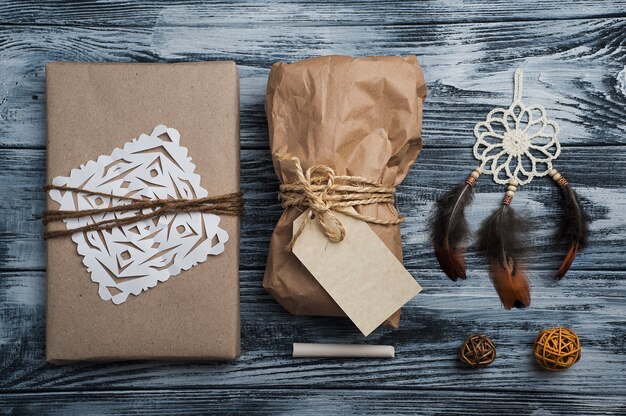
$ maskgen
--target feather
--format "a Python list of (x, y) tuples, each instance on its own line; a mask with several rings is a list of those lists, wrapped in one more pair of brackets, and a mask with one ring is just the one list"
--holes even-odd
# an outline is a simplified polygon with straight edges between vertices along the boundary
[(528, 222), (517, 215), (514, 210), (507, 205), (503, 205), (484, 220), (478, 233), (477, 244), (477, 250), (488, 258), (490, 266), (490, 277), (505, 309), (518, 308), (524, 308), (530, 306), (530, 285), (523, 268), (521, 259), (525, 256), (527, 250), (522, 240), (530, 227)]
[(561, 187), (563, 211), (563, 216), (555, 237), (558, 242), (565, 242), (568, 246), (568, 251), (559, 268), (555, 275), (556, 279), (561, 279), (566, 274), (578, 253), (588, 245), (589, 227), (590, 218), (584, 209), (576, 193), (567, 183)]
[(508, 262), (503, 266), (500, 261), (491, 260), (490, 265), (490, 274), (494, 287), (500, 298), (502, 303), (506, 309), (517, 308), (524, 308), (530, 306), (530, 287), (528, 279), (518, 262)]
[(472, 202), (474, 195), (473, 186), (467, 183), (463, 183), (456, 186), (441, 197), (436, 203), (436, 208), (430, 218), (431, 237), (434, 247), (436, 256), (441, 268), (450, 279), (455, 280), (460, 277), (465, 280), (466, 274), (464, 252), (464, 246), (469, 234), (469, 228), (464, 213), (466, 207)]
[(579, 248), (577, 244), (570, 245), (570, 247), (558, 270), (555, 275), (556, 279), (561, 279), (566, 274), (577, 255)]

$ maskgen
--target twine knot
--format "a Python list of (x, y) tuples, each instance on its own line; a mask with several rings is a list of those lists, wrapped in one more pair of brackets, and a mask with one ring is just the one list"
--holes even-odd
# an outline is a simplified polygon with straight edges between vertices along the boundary
[(315, 165), (304, 171), (298, 158), (287, 154), (276, 154), (278, 160), (291, 162), (294, 168), (295, 182), (280, 185), (279, 199), (283, 208), (306, 206), (312, 212), (302, 223), (287, 247), (288, 251), (292, 250), (293, 246), (309, 221), (314, 220), (318, 221), (324, 233), (330, 241), (339, 242), (344, 239), (346, 232), (345, 228), (334, 212), (340, 212), (353, 218), (370, 223), (385, 225), (396, 225), (403, 222), (404, 218), (400, 216), (390, 220), (385, 220), (360, 214), (349, 208), (356, 206), (383, 203), (394, 204), (395, 188), (385, 186), (378, 182), (358, 176), (337, 175), (333, 169), (325, 165)]

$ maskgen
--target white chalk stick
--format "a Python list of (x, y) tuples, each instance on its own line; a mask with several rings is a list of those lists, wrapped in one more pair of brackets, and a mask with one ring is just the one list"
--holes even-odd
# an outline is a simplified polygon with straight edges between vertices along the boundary
[(393, 346), (379, 345), (363, 345), (341, 344), (324, 344), (302, 343), (293, 343), (293, 358), (315, 357), (320, 358), (394, 358), (395, 354), (395, 350)]

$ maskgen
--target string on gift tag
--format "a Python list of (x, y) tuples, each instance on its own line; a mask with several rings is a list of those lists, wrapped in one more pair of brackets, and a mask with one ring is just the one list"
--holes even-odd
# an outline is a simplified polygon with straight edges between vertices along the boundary
[(330, 241), (337, 242), (344, 240), (346, 231), (342, 224), (332, 212), (336, 211), (368, 223), (383, 225), (397, 225), (403, 222), (404, 218), (398, 215), (394, 219), (386, 220), (361, 214), (351, 209), (351, 207), (381, 203), (394, 204), (395, 187), (386, 187), (381, 183), (358, 176), (336, 175), (333, 169), (325, 165), (315, 165), (304, 171), (298, 158), (289, 154), (275, 154), (277, 158), (282, 161), (292, 162), (296, 178), (294, 182), (280, 185), (279, 198), (284, 209), (291, 207), (308, 207), (311, 211), (312, 215), (304, 220), (287, 247), (288, 252), (292, 250), (293, 246), (309, 221), (316, 219), (319, 223), (324, 233)]
[[(115, 195), (79, 188), (65, 186), (45, 185), (44, 191), (56, 190), (117, 199), (130, 202), (125, 204), (96, 209), (72, 211), (66, 210), (52, 210), (44, 211), (42, 215), (42, 223), (46, 224), (73, 218), (81, 218), (110, 213), (125, 213), (132, 212), (134, 215), (123, 218), (115, 218), (94, 222), (84, 226), (71, 229), (45, 232), (44, 239), (50, 239), (69, 236), (75, 233), (110, 229), (170, 214), (189, 213), (195, 212), (219, 215), (241, 216), (243, 212), (243, 193), (239, 192), (193, 199), (178, 199), (174, 198), (147, 200)], [(148, 209), (151, 212), (143, 212)]]

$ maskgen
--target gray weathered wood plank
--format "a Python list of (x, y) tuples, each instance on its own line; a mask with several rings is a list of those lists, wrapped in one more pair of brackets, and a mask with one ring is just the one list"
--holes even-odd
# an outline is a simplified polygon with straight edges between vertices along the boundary
[[(0, 408), (7, 413), (59, 414), (118, 413), (176, 414), (237, 413), (446, 414), (626, 414), (626, 288), (625, 283), (626, 226), (623, 178), (619, 174), (626, 166), (626, 2), (566, 1), (389, 2), (277, 1), (269, 3), (180, 1), (54, 2), (6, 0), (0, 7), (0, 192), (0, 365)], [(45, 98), (43, 65), (52, 60), (169, 62), (233, 58), (241, 66), (242, 186), (247, 195), (241, 245), (242, 358), (233, 364), (145, 362), (51, 366), (45, 364), (45, 263), (38, 213), (43, 209), (45, 165)], [(267, 145), (263, 97), (269, 67), (276, 59), (289, 61), (330, 53), (360, 55), (415, 53), (421, 59), (431, 92), (425, 108), (423, 154), (399, 191), (398, 204), (407, 221), (402, 228), (407, 267), (426, 290), (407, 305), (400, 330), (380, 329), (365, 340), (345, 318), (292, 317), (260, 287), (269, 237), (280, 210)], [(541, 102), (561, 124), (564, 150), (559, 166), (575, 185), (594, 218), (591, 248), (577, 260), (570, 275), (558, 284), (550, 276), (560, 253), (548, 244), (558, 213), (556, 188), (545, 178), (521, 189), (514, 204), (537, 221), (531, 244), (535, 252), (530, 267), (533, 284), (533, 305), (526, 311), (503, 311), (482, 265), (470, 247), (468, 281), (452, 283), (438, 270), (427, 238), (426, 217), (434, 199), (471, 170), (471, 129), (492, 107), (507, 105), (511, 97), (511, 75), (515, 67), (525, 68), (527, 102)], [(583, 360), (563, 374), (541, 372), (530, 355), (533, 338), (540, 329), (557, 325), (571, 326), (583, 339)], [(396, 360), (291, 360), (288, 347), (292, 341), (389, 343), (398, 347)], [(473, 332), (485, 332), (496, 341), (499, 359), (479, 373), (459, 367), (454, 352), (464, 337)], [(470, 213), (473, 230), (501, 198), (501, 190), (484, 177), (478, 185), (479, 195)]]
[(344, 415), (440, 415), (449, 416), (474, 414), (499, 416), (506, 415), (623, 415), (626, 411), (626, 405), (623, 399), (607, 395), (589, 395), (585, 393), (572, 393), (555, 395), (550, 391), (522, 392), (458, 392), (446, 390), (415, 391), (400, 389), (378, 390), (372, 388), (355, 390), (345, 389), (314, 389), (282, 390), (262, 388), (251, 390), (195, 390), (191, 391), (171, 390), (142, 391), (78, 392), (36, 394), (32, 393), (0, 395), (0, 403), (9, 414), (60, 414), (66, 416), (93, 414), (184, 415), (228, 414), (259, 415), (295, 414), (302, 415), (339, 414)]
[[(621, 177), (614, 173), (626, 170), (626, 146), (609, 147), (579, 147), (565, 148), (557, 166), (570, 180), (579, 192), (593, 219), (590, 248), (575, 261), (574, 268), (597, 270), (624, 270), (624, 263), (617, 260), (626, 254), (626, 219), (623, 214), (626, 200)], [(0, 181), (4, 197), (0, 210), (0, 217), (5, 218), (0, 224), (0, 270), (24, 269), (45, 270), (44, 244), (41, 237), (43, 230), (38, 217), (44, 206), (44, 195), (41, 189), (45, 180), (45, 151), (20, 149), (14, 150), (0, 150)], [(427, 235), (427, 218), (434, 200), (448, 188), (463, 180), (476, 164), (469, 148), (443, 149), (428, 148), (423, 151), (399, 190), (398, 205), (401, 213), (407, 217), (402, 227), (404, 241), (405, 263), (410, 270), (433, 267), (435, 260)], [(277, 180), (273, 171), (268, 150), (244, 150), (241, 155), (242, 165), (241, 181), (246, 203), (241, 244), (241, 268), (246, 269), (264, 269), (270, 235), (282, 209), (276, 197)], [(513, 205), (536, 222), (530, 243), (535, 253), (530, 265), (548, 275), (555, 267), (563, 252), (551, 246), (550, 236), (555, 230), (560, 213), (558, 188), (547, 178), (540, 178), (521, 188)], [(469, 213), (471, 228), (476, 229), (482, 219), (499, 204), (504, 188), (496, 185), (487, 177), (482, 177), (478, 183), (478, 195)], [(482, 275), (485, 270), (471, 249), (468, 256), (470, 271)]]
[[(623, 353), (626, 330), (623, 319), (626, 288), (623, 282), (625, 272), (574, 272), (561, 283), (546, 279), (534, 279), (533, 304), (529, 310), (504, 311), (487, 278), (472, 278), (461, 284), (451, 282), (437, 270), (427, 269), (418, 271), (417, 276), (425, 289), (404, 308), (400, 330), (380, 328), (365, 340), (346, 318), (293, 317), (281, 309), (261, 287), (262, 271), (241, 271), (242, 357), (231, 364), (147, 362), (103, 364), (86, 363), (56, 367), (44, 364), (44, 334), (45, 277), (43, 272), (0, 272), (0, 370), (3, 375), (0, 384), (1, 391), (100, 390), (163, 388), (253, 388), (257, 386), (280, 388), (383, 388), (534, 392), (571, 393), (626, 395), (626, 357)], [(555, 374), (540, 370), (532, 356), (532, 341), (540, 329), (560, 325), (572, 327), (581, 337), (583, 348), (582, 360), (566, 372)], [(355, 360), (293, 359), (289, 357), (291, 342), (364, 342), (396, 345), (396, 359), (386, 360)], [(465, 337), (474, 332), (487, 333), (498, 347), (498, 360), (480, 372), (463, 369), (456, 359), (456, 350)]]
[(595, 17), (613, 17), (626, 15), (626, 2), (585, 0), (581, 1), (529, 0), (522, 2), (513, 2), (504, 0), (464, 2), (460, 0), (436, 1), (388, 1), (384, 2), (369, 0), (331, 1), (282, 0), (270, 2), (260, 2), (252, 0), (234, 1), (210, 1), (186, 0), (173, 3), (156, 0), (137, 2), (128, 1), (110, 2), (85, 1), (37, 0), (23, 1), (9, 0), (0, 5), (0, 24), (72, 25), (149, 27), (160, 26), (202, 26), (209, 22), (216, 22), (224, 26), (235, 25), (246, 25), (251, 22), (267, 25), (269, 30), (279, 30), (275, 27), (294, 23), (304, 26), (318, 26), (340, 24), (364, 25), (381, 24), (408, 24), (474, 22), (525, 20), (568, 19)]
[(626, 19), (603, 19), (599, 20), (552, 21), (512, 23), (409, 26), (346, 26), (301, 28), (295, 25), (281, 27), (280, 32), (268, 31), (266, 26), (252, 24), (227, 26), (147, 28), (85, 28), (0, 26), (0, 117), (0, 147), (27, 147), (43, 148), (45, 144), (45, 103), (44, 64), (53, 60), (172, 62), (194, 60), (233, 59), (240, 65), (242, 148), (267, 148), (263, 98), (269, 67), (277, 60), (292, 61), (323, 54), (378, 55), (417, 54), (423, 65), (430, 93), (425, 106), (424, 123), (425, 146), (445, 147), (468, 146), (473, 142), (472, 128), (495, 106), (508, 106), (512, 96), (512, 74), (515, 68), (522, 67), (526, 70), (525, 101), (545, 104), (551, 117), (560, 122), (562, 142), (568, 145), (626, 144), (626, 90), (620, 83), (626, 82), (626, 53)]

